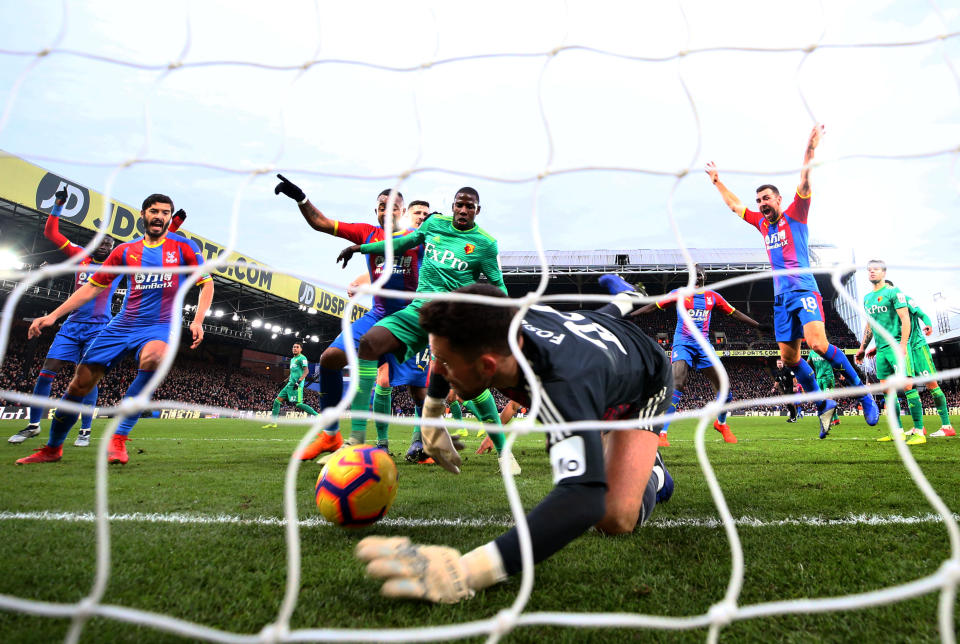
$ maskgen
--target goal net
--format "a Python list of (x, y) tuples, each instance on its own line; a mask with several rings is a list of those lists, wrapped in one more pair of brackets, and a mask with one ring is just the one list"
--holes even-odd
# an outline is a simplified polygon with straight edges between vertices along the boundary
[[(544, 295), (550, 276), (544, 248), (673, 247), (683, 250), (691, 279), (681, 294), (694, 292), (691, 248), (760, 242), (725, 211), (702, 169), (713, 159), (729, 184), (752, 196), (752, 185), (777, 180), (789, 187), (801, 171), (802, 139), (818, 121), (828, 126), (812, 172), (817, 198), (810, 226), (822, 241), (863, 240), (858, 259), (874, 247), (909, 284), (956, 282), (955, 230), (946, 213), (957, 206), (960, 10), (930, 4), (821, 3), (531, 3), (282, 3), (192, 2), (138, 6), (120, 2), (48, 2), (0, 7), (7, 34), (0, 45), (0, 149), (41, 165), (54, 167), (104, 191), (99, 233), (85, 248), (89, 254), (111, 227), (111, 199), (165, 192), (190, 205), (191, 225), (227, 240), (224, 251), (205, 267), (219, 271), (244, 267), (229, 254), (236, 248), (258, 248), (275, 270), (342, 293), (353, 275), (331, 269), (340, 241), (301, 241), (301, 224), (272, 192), (277, 171), (293, 178), (333, 212), (353, 212), (386, 185), (445, 205), (463, 182), (477, 186), (485, 204), (480, 223), (507, 249), (535, 247), (542, 262), (540, 287), (523, 298), (489, 303), (521, 307), (513, 331), (527, 307), (563, 298)], [(291, 629), (301, 585), (301, 519), (296, 506), (299, 460), (291, 457), (285, 478), (286, 590), (274, 620), (257, 633), (236, 633), (103, 600), (112, 572), (107, 440), (100, 440), (96, 471), (96, 573), (86, 598), (74, 604), (0, 594), (0, 609), (72, 620), (67, 641), (78, 641), (91, 617), (101, 617), (213, 642), (424, 640), (486, 636), (493, 642), (520, 625), (686, 630), (706, 627), (713, 642), (731, 622), (791, 614), (850, 611), (939, 592), (939, 634), (944, 641), (955, 641), (954, 611), (960, 574), (960, 533), (955, 516), (934, 490), (903, 440), (895, 447), (913, 482), (942, 520), (950, 540), (938, 571), (903, 584), (845, 596), (742, 603), (745, 562), (739, 531), (707, 454), (705, 434), (719, 411), (825, 398), (821, 392), (708, 404), (674, 417), (696, 419), (695, 450), (729, 545), (731, 564), (726, 590), (705, 613), (686, 617), (526, 610), (537, 581), (520, 496), (507, 467), (502, 477), (525, 557), (521, 585), (512, 606), (490, 618), (417, 629)], [(45, 279), (75, 272), (80, 257), (28, 271), (14, 267), (1, 272), (14, 286), (3, 303), (0, 356), (21, 340), (12, 333), (18, 305)], [(234, 410), (150, 398), (177, 358), (171, 350), (142, 393), (110, 409), (109, 436), (125, 415), (153, 409), (197, 409), (229, 418)], [(826, 274), (847, 306), (863, 311), (840, 281), (867, 262), (850, 262), (786, 272)], [(303, 424), (302, 450), (330, 421), (346, 416), (357, 383), (353, 380), (341, 403)], [(357, 372), (350, 325), (354, 307), (384, 286), (378, 281), (349, 301), (342, 317), (350, 370)], [(528, 417), (508, 426), (507, 456), (516, 435), (567, 426), (533, 426), (542, 402), (536, 390)], [(29, 406), (44, 400), (21, 391), (0, 391), (2, 398)], [(717, 289), (771, 277), (763, 272), (712, 284)], [(730, 385), (724, 366), (713, 356), (724, 401)], [(914, 382), (956, 379), (960, 369), (948, 369)], [(192, 279), (185, 279), (173, 308), (181, 311)], [(882, 389), (875, 385), (841, 392), (845, 397)], [(634, 421), (614, 421), (604, 429), (634, 429)], [(611, 298), (576, 295), (590, 307)], [(369, 414), (371, 418), (412, 425), (417, 421)], [(897, 376), (886, 383), (892, 394), (907, 382)], [(173, 324), (171, 345), (178, 346), (182, 327)], [(706, 351), (710, 341), (697, 331), (697, 341)]]

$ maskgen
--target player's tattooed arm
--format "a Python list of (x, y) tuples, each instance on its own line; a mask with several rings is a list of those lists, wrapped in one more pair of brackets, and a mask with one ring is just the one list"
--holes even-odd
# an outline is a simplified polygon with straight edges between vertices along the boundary
[(803, 164), (803, 168), (801, 172), (801, 179), (798, 188), (798, 193), (804, 197), (808, 197), (811, 193), (811, 189), (809, 177), (811, 168), (810, 165), (814, 158), (815, 150), (825, 132), (825, 127), (821, 124), (816, 124), (811, 132), (804, 153)]
[(280, 180), (274, 190), (275, 194), (283, 194), (297, 202), (300, 211), (307, 223), (315, 230), (329, 234), (334, 234), (336, 225), (335, 221), (328, 218), (315, 206), (308, 200), (303, 190), (298, 186), (287, 179), (282, 175), (278, 174), (277, 176)]
[(859, 348), (855, 356), (855, 362), (859, 364), (862, 363), (866, 353), (866, 348), (870, 343), (873, 337), (873, 333), (872, 328), (869, 323), (867, 323), (864, 330), (863, 339)]
[(707, 163), (706, 168), (706, 172), (714, 185), (720, 193), (726, 205), (735, 213), (740, 217), (746, 208), (740, 199), (733, 193), (720, 181), (718, 171), (715, 163), (712, 161)]

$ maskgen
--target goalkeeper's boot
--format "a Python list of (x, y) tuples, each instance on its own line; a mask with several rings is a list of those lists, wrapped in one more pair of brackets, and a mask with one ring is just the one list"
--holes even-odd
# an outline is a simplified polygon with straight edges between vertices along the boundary
[(411, 444), (405, 456), (406, 460), (411, 463), (417, 463), (422, 461), (426, 455), (423, 450), (423, 444), (421, 440), (414, 440)]
[(481, 429), (477, 431), (476, 436), (477, 438), (482, 437), (486, 435), (486, 431), (482, 429)]
[(906, 445), (913, 445), (926, 444), (927, 440), (926, 436), (922, 433), (915, 433), (910, 439), (906, 441)]
[(659, 438), (658, 447), (669, 447), (670, 445), (666, 432), (660, 432), (659, 434)]
[(341, 448), (344, 442), (342, 437), (338, 431), (336, 434), (330, 435), (325, 432), (321, 432), (320, 436), (316, 439), (301, 452), (299, 456), (300, 460), (307, 461), (313, 460), (321, 454), (328, 452), (333, 452)]
[(464, 438), (469, 436), (469, 431), (465, 428), (461, 428), (449, 433), (453, 436), (451, 437), (456, 436), (462, 437)]
[(261, 428), (263, 429), (267, 429), (278, 428), (278, 424), (276, 423), (267, 423), (269, 424), (262, 425)]
[(108, 464), (126, 464), (129, 459), (125, 443), (129, 440), (128, 436), (115, 434), (110, 440), (110, 444), (108, 449), (107, 460)]
[(612, 296), (623, 292), (635, 292), (636, 289), (617, 274), (609, 273), (600, 276), (598, 281)]
[(41, 429), (39, 424), (28, 424), (28, 426), (10, 437), (7, 441), (12, 444), (18, 444), (22, 443), (29, 438), (35, 437), (40, 434)]
[(869, 426), (874, 426), (878, 423), (880, 416), (879, 409), (872, 395), (868, 393), (861, 397), (861, 403), (865, 420)]
[(738, 441), (737, 437), (732, 432), (728, 424), (726, 423), (720, 424), (718, 420), (715, 420), (713, 427), (717, 431), (723, 436), (724, 443), (737, 443)]
[(81, 447), (85, 447), (90, 445), (91, 430), (80, 430), (76, 439), (73, 444), (74, 446)]
[(661, 475), (662, 484), (657, 491), (656, 499), (657, 505), (668, 502), (674, 492), (674, 481), (666, 467), (658, 450), (655, 461), (654, 472)]
[(956, 433), (952, 426), (948, 425), (942, 425), (939, 430), (931, 434), (931, 437), (955, 437)]
[(836, 408), (837, 404), (834, 400), (827, 399), (822, 401), (817, 402), (818, 417), (820, 425), (820, 432), (819, 437), (823, 440), (829, 433), (830, 427), (830, 423), (832, 419), (834, 409)]
[(17, 460), (15, 464), (24, 464), (41, 463), (56, 462), (62, 459), (62, 446), (53, 447), (47, 445), (36, 449), (32, 455)]
[[(354, 439), (353, 437), (349, 437), (347, 440), (342, 442), (342, 446), (338, 449), (328, 454), (326, 454), (317, 459), (316, 462), (321, 465), (325, 465), (336, 456), (336, 454), (343, 450), (344, 448), (361, 444), (359, 440)], [(337, 436), (339, 436), (338, 432)]]

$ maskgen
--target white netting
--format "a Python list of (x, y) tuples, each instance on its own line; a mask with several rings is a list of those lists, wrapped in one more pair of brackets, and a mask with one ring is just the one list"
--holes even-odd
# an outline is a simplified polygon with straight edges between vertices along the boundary
[[(665, 204), (675, 245), (682, 249), (690, 270), (689, 290), (693, 285), (693, 267), (674, 206), (675, 195), (692, 172), (701, 183), (701, 147), (704, 138), (700, 118), (726, 118), (732, 102), (716, 114), (703, 111), (698, 101), (698, 93), (737, 92), (727, 82), (698, 91), (686, 81), (690, 66), (703, 65), (704, 60), (724, 60), (723, 70), (733, 69), (732, 58), (745, 53), (763, 53), (769, 58), (792, 55), (794, 76), (789, 82), (797, 94), (788, 100), (759, 90), (760, 100), (770, 101), (769, 122), (751, 124), (756, 129), (742, 135), (744, 149), (763, 150), (761, 140), (775, 130), (780, 131), (781, 110), (799, 110), (808, 116), (809, 125), (821, 118), (810, 97), (820, 98), (845, 79), (843, 73), (829, 79), (806, 78), (803, 73), (812, 56), (842, 51), (848, 56), (834, 63), (848, 70), (849, 75), (874, 73), (876, 69), (857, 66), (884, 50), (910, 51), (921, 48), (925, 56), (942, 55), (942, 65), (952, 77), (951, 93), (960, 88), (960, 80), (952, 59), (960, 33), (949, 27), (957, 11), (945, 16), (933, 2), (921, 12), (913, 6), (904, 8), (917, 21), (910, 38), (898, 40), (882, 29), (878, 33), (846, 32), (847, 39), (828, 41), (830, 20), (825, 6), (781, 6), (774, 11), (764, 2), (740, 11), (764, 12), (769, 22), (798, 21), (808, 28), (802, 45), (775, 30), (751, 40), (735, 28), (736, 17), (723, 16), (730, 31), (706, 39), (706, 44), (691, 46), (699, 29), (731, 9), (714, 7), (706, 3), (684, 3), (651, 11), (646, 16), (637, 8), (618, 22), (616, 9), (571, 3), (562, 7), (538, 6), (527, 17), (518, 6), (479, 10), (468, 16), (504, 29), (525, 29), (531, 44), (523, 50), (503, 51), (496, 47), (472, 51), (475, 37), (483, 42), (490, 34), (479, 36), (467, 29), (453, 54), (441, 55), (440, 7), (416, 6), (421, 23), (437, 30), (428, 46), (434, 50), (419, 53), (422, 47), (399, 52), (395, 63), (373, 60), (358, 53), (353, 57), (326, 56), (324, 37), (339, 44), (352, 37), (362, 41), (371, 38), (355, 23), (343, 29), (337, 8), (320, 5), (291, 8), (270, 10), (258, 7), (272, 19), (289, 25), (299, 35), (315, 28), (306, 57), (291, 63), (281, 52), (267, 60), (253, 61), (234, 51), (227, 38), (221, 41), (223, 52), (193, 35), (196, 20), (213, 20), (206, 7), (162, 8), (163, 20), (153, 24), (141, 18), (127, 25), (129, 31), (98, 48), (75, 48), (70, 41), (73, 30), (86, 28), (99, 17), (113, 15), (104, 7), (64, 4), (32, 9), (49, 14), (46, 21), (32, 21), (40, 34), (40, 24), (47, 30), (45, 45), (17, 50), (7, 45), (0, 47), (0, 58), (11, 80), (0, 122), (0, 141), (14, 144), (13, 151), (31, 159), (111, 169), (103, 187), (106, 196), (100, 233), (85, 247), (89, 253), (108, 230), (111, 194), (120, 175), (146, 166), (155, 175), (169, 173), (179, 181), (178, 171), (206, 168), (241, 178), (222, 199), (232, 198), (230, 217), (225, 222), (228, 231), (227, 250), (237, 246), (242, 207), (251, 197), (250, 184), (263, 188), (266, 182), (257, 180), (278, 170), (290, 176), (359, 181), (369, 193), (369, 181), (391, 182), (403, 189), (408, 182), (422, 176), (466, 177), (507, 187), (511, 184), (532, 184), (529, 234), (541, 258), (542, 278), (537, 291), (518, 301), (490, 301), (494, 305), (520, 304), (522, 313), (530, 304), (553, 301), (561, 296), (543, 297), (549, 275), (543, 251), (541, 212), (544, 206), (541, 193), (547, 179), (570, 180), (591, 171), (624, 173), (630, 178), (672, 180)], [(523, 570), (520, 590), (511, 608), (489, 619), (421, 629), (379, 630), (312, 629), (291, 631), (289, 626), (300, 588), (301, 567), (299, 525), (295, 500), (300, 461), (291, 457), (285, 480), (284, 505), (288, 564), (286, 593), (274, 621), (257, 634), (235, 634), (167, 616), (121, 606), (105, 605), (102, 601), (111, 570), (110, 526), (108, 502), (106, 453), (108, 440), (101, 440), (97, 461), (96, 480), (97, 567), (95, 581), (87, 597), (79, 603), (59, 604), (32, 601), (10, 596), (0, 596), (0, 607), (43, 616), (70, 617), (73, 623), (66, 640), (77, 641), (88, 619), (95, 616), (144, 625), (194, 638), (224, 642), (328, 640), (346, 641), (375, 640), (381, 641), (430, 640), (485, 635), (494, 641), (517, 625), (547, 624), (577, 627), (626, 627), (682, 630), (709, 626), (709, 639), (715, 642), (722, 628), (733, 621), (773, 615), (848, 610), (893, 602), (931, 592), (940, 592), (939, 627), (943, 641), (954, 641), (953, 607), (960, 576), (960, 533), (954, 516), (938, 497), (902, 440), (895, 445), (914, 482), (943, 520), (950, 538), (950, 553), (936, 573), (899, 586), (835, 598), (775, 601), (751, 605), (739, 605), (744, 573), (744, 562), (737, 527), (706, 454), (705, 434), (709, 419), (723, 409), (734, 410), (758, 404), (775, 404), (790, 400), (817, 400), (824, 395), (806, 394), (737, 401), (726, 405), (714, 402), (701, 409), (681, 414), (676, 418), (695, 418), (699, 421), (696, 432), (696, 453), (729, 540), (732, 563), (727, 590), (705, 614), (681, 618), (629, 614), (537, 613), (524, 610), (535, 583), (529, 536), (517, 489), (508, 468), (503, 468), (503, 477), (513, 517), (519, 528), (523, 558)], [(413, 86), (413, 102), (405, 107), (409, 131), (395, 132), (401, 143), (410, 144), (410, 131), (416, 132), (415, 154), (409, 154), (403, 172), (384, 171), (376, 162), (364, 167), (345, 159), (344, 170), (301, 166), (288, 162), (288, 153), (295, 156), (303, 150), (288, 150), (292, 139), (284, 134), (284, 125), (292, 112), (303, 108), (304, 95), (298, 93), (298, 82), (321, 69), (327, 71), (331, 81), (324, 101), (335, 102), (339, 82), (343, 82), (344, 71), (371, 79), (391, 75), (404, 75)], [(142, 139), (115, 158), (102, 160), (64, 153), (63, 133), (56, 132), (45, 142), (22, 140), (9, 128), (22, 125), (17, 114), (42, 106), (23, 104), (24, 89), (39, 65), (54, 57), (64, 57), (92, 69), (139, 73), (145, 90), (130, 101), (143, 109), (143, 126), (131, 126), (124, 134)], [(527, 67), (535, 96), (528, 86), (517, 89), (522, 99), (504, 114), (533, 123), (542, 145), (545, 140), (545, 158), (529, 160), (521, 146), (504, 150), (504, 171), (499, 174), (481, 166), (462, 167), (455, 159), (431, 158), (427, 154), (438, 133), (430, 129), (432, 115), (424, 111), (441, 92), (455, 93), (458, 76), (481, 84), (498, 82), (497, 71), (486, 77), (473, 66), (483, 61)], [(182, 90), (176, 85), (177, 79), (196, 71), (214, 69), (232, 83), (245, 75), (275, 78), (270, 86), (280, 118), (273, 133), (277, 136), (264, 140), (265, 157), (245, 151), (180, 144), (189, 157), (183, 158), (165, 137), (156, 137), (155, 125), (166, 117), (162, 109), (152, 109), (165, 100), (165, 92)], [(635, 92), (625, 92), (626, 113), (615, 112), (624, 105), (613, 105), (612, 128), (628, 129), (622, 119), (646, 119), (645, 110), (657, 114), (656, 136), (669, 137), (680, 156), (676, 159), (650, 159), (632, 154), (640, 143), (627, 136), (611, 149), (610, 158), (595, 160), (589, 151), (578, 155), (558, 145), (555, 135), (558, 128), (588, 150), (595, 134), (588, 132), (582, 135), (591, 140), (577, 141), (577, 126), (585, 126), (586, 117), (574, 118), (572, 122), (562, 122), (569, 114), (551, 121), (551, 100), (561, 84), (551, 75), (560, 60), (576, 54), (576, 63), (555, 73), (569, 75), (572, 84), (583, 82), (588, 94), (597, 89), (588, 81), (594, 76), (647, 73), (651, 83), (662, 83), (674, 92), (671, 97), (665, 88), (662, 103), (637, 104)], [(920, 139), (920, 147), (894, 149), (880, 145), (839, 156), (822, 165), (836, 165), (842, 160), (856, 157), (889, 160), (932, 158), (942, 156), (957, 157), (959, 135), (945, 142), (935, 136)], [(11, 341), (11, 325), (17, 305), (32, 286), (53, 275), (73, 272), (76, 259), (14, 276), (20, 282), (5, 301), (0, 339), (0, 355), (5, 355)], [(107, 427), (109, 435), (116, 430), (121, 416), (140, 410), (166, 408), (194, 409), (198, 407), (172, 401), (150, 401), (151, 394), (173, 364), (175, 352), (168, 352), (152, 380), (140, 395), (106, 411), (117, 414)], [(158, 56), (154, 50), (126, 52), (131, 37), (138, 44), (149, 41), (174, 25), (181, 25), (175, 51)], [(725, 176), (744, 174), (759, 176), (789, 175), (791, 182), (801, 168), (770, 172), (768, 163), (742, 161), (720, 169)], [(297, 447), (304, 448), (325, 424), (344, 413), (356, 389), (355, 379), (338, 407), (329, 409), (315, 419)], [(220, 8), (225, 31), (233, 27), (233, 20), (248, 21), (265, 30), (270, 29), (259, 12), (235, 11), (233, 6)], [(848, 264), (808, 271), (830, 274), (836, 291), (852, 306), (859, 309), (861, 303), (853, 301), (839, 282), (844, 274), (861, 266)], [(540, 393), (535, 390), (529, 417), (505, 428), (512, 434), (507, 443), (507, 456), (516, 434), (533, 431), (533, 421), (541, 404)], [(281, 265), (276, 268), (340, 291), (345, 284), (297, 266)], [(641, 214), (633, 217), (630, 225), (658, 231), (663, 228), (663, 218), (634, 207)], [(954, 266), (890, 262), (890, 269), (937, 270), (941, 276), (959, 268)], [(350, 341), (351, 301), (343, 315), (347, 351), (351, 367), (355, 367), (357, 358)], [(356, 115), (357, 125), (346, 123), (340, 136), (347, 137), (376, 117), (376, 111)], [(580, 42), (572, 31), (582, 34), (599, 31), (602, 39), (611, 34), (609, 47)], [(42, 403), (42, 399), (18, 392), (0, 391), (0, 396), (26, 404)], [(769, 276), (747, 275), (713, 285), (716, 289)], [(730, 386), (724, 368), (715, 361), (721, 375), (720, 401), (725, 399)], [(869, 13), (870, 2), (862, 6), (842, 5), (841, 11), (856, 16), (858, 11)], [(771, 69), (761, 67), (751, 73), (760, 84), (770, 77)], [(938, 373), (939, 380), (960, 376), (960, 368)], [(466, 119), (457, 126), (465, 130), (486, 127)], [(632, 420), (609, 423), (610, 428), (633, 428)], [(415, 425), (415, 419), (381, 417), (395, 423)], [(186, 290), (182, 288), (173, 307), (181, 311)], [(230, 409), (206, 408), (225, 417), (236, 414)], [(178, 345), (181, 328), (175, 324), (171, 344)], [(579, 296), (582, 301), (599, 303), (610, 298)], [(527, 362), (520, 360), (529, 382), (535, 382)], [(665, 25), (666, 37), (654, 38), (660, 21)], [(879, 389), (875, 386), (846, 391), (846, 395)], [(893, 389), (905, 383), (896, 377), (887, 383)], [(882, 136), (901, 137), (905, 133), (884, 130)], [(360, 293), (376, 292), (381, 284), (375, 283)], [(447, 70), (436, 78), (428, 77), (428, 71)], [(490, 117), (497, 127), (508, 128), (509, 124)], [(514, 338), (521, 317), (515, 317), (512, 328)], [(698, 343), (706, 349), (706, 339), (696, 332)], [(573, 423), (565, 426), (585, 428), (593, 423)], [(19, 73), (10, 73), (15, 60), (21, 67)], [(226, 253), (214, 265), (226, 266)], [(464, 107), (454, 100), (445, 109)], [(524, 171), (516, 171), (514, 163), (526, 164)], [(393, 296), (411, 298), (410, 294), (390, 292)], [(599, 26), (590, 21), (596, 12), (599, 16)], [(55, 129), (55, 116), (45, 117)], [(338, 139), (336, 132), (324, 132), (334, 140)], [(681, 307), (681, 316), (689, 322), (687, 312)], [(391, 14), (384, 4), (377, 10)], [(889, 422), (894, 422), (892, 410), (888, 410)], [(646, 49), (645, 38), (655, 43)], [(499, 237), (496, 225), (488, 228)], [(726, 219), (720, 225), (737, 225)], [(63, 404), (74, 411), (80, 406)], [(485, 116), (467, 113), (471, 119)], [(783, 73), (783, 65), (772, 71)], [(91, 156), (99, 156), (99, 152), (91, 149)], [(384, 106), (389, 99), (378, 97)], [(781, 18), (776, 11), (789, 13)], [(718, 155), (724, 152), (711, 145)], [(881, 328), (874, 332), (887, 336)], [(510, 136), (519, 134), (510, 128)], [(436, 296), (443, 300), (454, 296)], [(510, 343), (517, 352), (515, 340)]]

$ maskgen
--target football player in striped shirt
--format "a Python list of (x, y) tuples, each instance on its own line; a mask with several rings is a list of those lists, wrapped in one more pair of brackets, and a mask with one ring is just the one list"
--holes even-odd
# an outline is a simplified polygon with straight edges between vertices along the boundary
[[(154, 269), (125, 275), (127, 289), (120, 312), (103, 329), (83, 356), (61, 400), (79, 403), (90, 393), (111, 367), (115, 365), (130, 351), (138, 357), (139, 371), (123, 397), (128, 398), (138, 395), (152, 377), (167, 350), (173, 325), (180, 323), (180, 310), (174, 310), (175, 296), (182, 283), (191, 274), (166, 272), (162, 269), (184, 266), (202, 266), (203, 260), (199, 249), (193, 241), (168, 230), (173, 214), (173, 200), (165, 194), (152, 194), (143, 201), (141, 213), (145, 236), (116, 246), (102, 267), (122, 266)], [(38, 337), (43, 329), (54, 324), (59, 318), (93, 300), (114, 281), (116, 274), (100, 270), (49, 315), (34, 319), (28, 332), (30, 338)], [(18, 460), (18, 464), (38, 463), (59, 461), (62, 455), (62, 445), (78, 416), (76, 412), (57, 409), (54, 415), (47, 444), (32, 455)], [(202, 273), (195, 283), (201, 286), (195, 317), (189, 327), (193, 340), (191, 348), (197, 348), (203, 339), (202, 321), (212, 301), (214, 286), (210, 276)], [(128, 463), (126, 444), (129, 433), (139, 418), (138, 412), (123, 419), (112, 439), (108, 451), (108, 463)]]
[[(716, 166), (713, 162), (707, 163), (706, 172), (729, 208), (761, 233), (773, 270), (810, 268), (807, 219), (811, 201), (810, 165), (825, 128), (818, 124), (811, 131), (805, 149), (800, 181), (792, 202), (784, 209), (781, 196), (775, 185), (763, 184), (756, 191), (757, 211), (752, 211), (720, 181)], [(859, 375), (843, 352), (826, 338), (822, 300), (814, 275), (808, 273), (774, 276), (774, 319), (775, 335), (783, 362), (794, 371), (796, 378), (806, 393), (820, 392), (813, 369), (801, 357), (800, 342), (803, 338), (811, 350), (815, 351), (844, 374), (848, 383), (855, 388), (862, 385)], [(827, 398), (817, 402), (822, 439), (828, 434), (836, 402)], [(879, 419), (879, 410), (871, 394), (865, 394), (860, 398), (867, 425), (876, 425)]]
[[(680, 300), (678, 289), (674, 289), (666, 296), (633, 312), (631, 316), (646, 314), (674, 303), (677, 308), (677, 322), (673, 339), (671, 355), (674, 389), (668, 414), (674, 414), (683, 395), (690, 369), (701, 370), (709, 380), (716, 394), (720, 391), (719, 375), (707, 353), (703, 351), (681, 316), (678, 307), (683, 306), (698, 329), (709, 342), (709, 331), (712, 311), (716, 308), (755, 328), (760, 328), (760, 324), (752, 318), (734, 308), (716, 291), (704, 288), (706, 277), (701, 266), (695, 265), (697, 292)], [(612, 294), (633, 291), (632, 287), (617, 275), (609, 274), (601, 277), (600, 281)], [(728, 444), (739, 442), (726, 421), (728, 414), (725, 410), (717, 416), (714, 427)], [(669, 419), (660, 430), (659, 439), (660, 446), (669, 446), (667, 435)], [(733, 393), (729, 390), (726, 402), (733, 401)]]
[[(33, 390), (34, 395), (49, 396), (54, 379), (64, 366), (79, 362), (87, 348), (113, 317), (111, 305), (114, 293), (121, 278), (117, 276), (96, 297), (71, 313), (56, 334), (45, 358)], [(71, 242), (59, 231), (59, 219), (67, 199), (67, 190), (62, 188), (55, 195), (55, 201), (45, 225), (44, 234), (67, 258), (84, 254), (83, 248)], [(80, 289), (109, 256), (114, 247), (115, 241), (111, 236), (105, 236), (97, 248), (78, 263), (74, 283), (74, 291)], [(74, 445), (80, 447), (89, 445), (94, 410), (99, 391), (95, 386), (84, 398), (82, 403), (90, 409), (82, 414), (80, 431)], [(8, 443), (18, 444), (41, 433), (40, 422), (46, 411), (44, 406), (31, 403), (29, 422), (27, 427), (10, 437)]]

